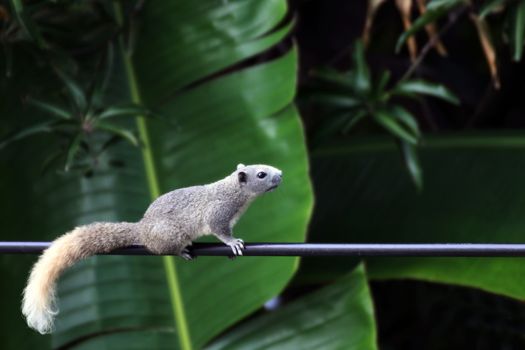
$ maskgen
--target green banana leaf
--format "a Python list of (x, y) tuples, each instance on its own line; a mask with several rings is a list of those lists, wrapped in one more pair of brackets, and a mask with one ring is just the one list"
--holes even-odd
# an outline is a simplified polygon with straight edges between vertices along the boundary
[[(412, 187), (398, 155), (395, 143), (385, 138), (355, 139), (344, 144), (332, 145), (316, 151), (312, 157), (313, 175), (316, 191), (317, 210), (312, 220), (310, 241), (381, 243), (415, 243), (422, 242), (523, 243), (525, 238), (524, 191), (522, 184), (525, 174), (525, 139), (522, 134), (490, 133), (426, 137), (420, 153), (425, 185), (420, 194)], [(379, 258), (368, 260), (370, 278), (412, 278), (470, 286), (520, 299), (525, 298), (525, 283), (521, 277), (525, 272), (524, 260), (520, 258)], [(335, 259), (329, 261), (310, 260), (306, 262), (314, 276), (327, 278), (345, 271), (353, 264), (348, 260)], [(322, 276), (320, 271), (331, 271), (332, 276)]]
[[(235, 235), (247, 241), (303, 241), (312, 206), (312, 194), (302, 127), (297, 112), (292, 103), (296, 84), (297, 54), (293, 48), (272, 61), (217, 75), (212, 79), (203, 79), (265, 50), (280, 42), (289, 32), (290, 24), (281, 25), (286, 15), (286, 0), (273, 1), (241, 1), (230, 3), (211, 1), (148, 2), (141, 13), (141, 29), (132, 59), (122, 42), (109, 97), (116, 101), (129, 96), (134, 103), (141, 102), (177, 124), (142, 118), (137, 118), (137, 128), (143, 143), (142, 151), (129, 145), (121, 144), (106, 151), (99, 161), (101, 165), (92, 177), (48, 174), (41, 178), (36, 165), (49, 149), (50, 141), (43, 136), (6, 150), (1, 160), (4, 169), (13, 164), (2, 176), (2, 198), (13, 198), (2, 213), (2, 220), (11, 233), (9, 239), (38, 240), (50, 239), (79, 225), (96, 221), (136, 221), (140, 218), (150, 201), (159, 194), (179, 187), (215, 181), (231, 173), (238, 163), (269, 163), (284, 170), (284, 180), (281, 188), (255, 202), (234, 229)], [(2, 257), (2, 269), (15, 276), (8, 292), (10, 299), (5, 311), (11, 323), (3, 338), (14, 337), (13, 329), (22, 336), (9, 341), (7, 348), (47, 348), (51, 337), (53, 348), (90, 349), (198, 349), (215, 336), (255, 310), (282, 290), (297, 268), (298, 258), (239, 258), (232, 261), (226, 258), (202, 257), (190, 262), (171, 257), (96, 256), (80, 263), (66, 272), (59, 283), (59, 313), (55, 333), (50, 337), (37, 335), (28, 330), (19, 312), (20, 295), (32, 257)], [(12, 128), (25, 111), (13, 102), (1, 107), (0, 113), (10, 118)], [(112, 159), (123, 160), (124, 166), (117, 170), (104, 167)]]
[(362, 263), (350, 273), (329, 286), (301, 298), (275, 311), (264, 314), (246, 323), (219, 339), (208, 347), (207, 350), (234, 349), (323, 349), (370, 350), (377, 349), (374, 311), (365, 271)]

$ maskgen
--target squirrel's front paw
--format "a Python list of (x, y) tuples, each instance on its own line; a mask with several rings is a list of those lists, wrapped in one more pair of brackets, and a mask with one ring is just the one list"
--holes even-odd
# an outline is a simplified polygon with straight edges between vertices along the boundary
[(188, 260), (186, 261), (193, 260), (195, 258), (196, 258), (190, 251), (188, 248), (185, 248), (181, 251), (180, 255), (183, 259)]
[(245, 248), (244, 241), (241, 239), (235, 239), (230, 242), (226, 244), (229, 246), (230, 246), (233, 252), (234, 256), (242, 256), (242, 250), (246, 249)]

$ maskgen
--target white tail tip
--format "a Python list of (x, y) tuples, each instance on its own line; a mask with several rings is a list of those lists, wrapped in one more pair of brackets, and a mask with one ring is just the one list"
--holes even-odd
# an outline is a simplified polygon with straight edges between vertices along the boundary
[(26, 318), (28, 326), (43, 334), (51, 333), (54, 329), (54, 318), (58, 311), (49, 306), (49, 300), (45, 300), (50, 296), (44, 296), (30, 293), (27, 289), (24, 292), (22, 312)]

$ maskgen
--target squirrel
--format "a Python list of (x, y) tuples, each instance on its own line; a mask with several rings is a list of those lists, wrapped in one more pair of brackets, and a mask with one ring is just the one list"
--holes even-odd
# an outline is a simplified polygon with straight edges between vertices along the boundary
[(29, 326), (42, 334), (51, 333), (54, 328), (54, 317), (58, 312), (56, 305), (56, 281), (64, 270), (80, 260), (96, 254), (109, 252), (118, 248), (139, 244), (143, 245), (153, 254), (176, 254), (187, 260), (191, 260), (193, 256), (188, 248), (194, 240), (203, 235), (214, 235), (231, 248), (234, 256), (241, 255), (244, 248), (243, 240), (233, 237), (232, 228), (247, 208), (256, 197), (273, 190), (281, 183), (282, 171), (269, 165), (244, 165), (240, 163), (232, 174), (214, 183), (177, 189), (161, 196), (151, 203), (141, 220), (135, 223), (127, 222), (114, 223), (98, 222), (78, 227), (56, 239), (42, 254), (31, 270), (26, 287), (23, 292), (22, 311)]

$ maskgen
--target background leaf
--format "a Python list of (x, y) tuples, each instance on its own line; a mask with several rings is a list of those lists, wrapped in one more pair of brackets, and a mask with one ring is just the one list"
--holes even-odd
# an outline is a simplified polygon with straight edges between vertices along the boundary
[[(283, 22), (286, 14), (286, 1), (247, 1), (225, 4), (207, 0), (206, 2), (147, 3), (141, 13), (143, 30), (137, 39), (136, 55), (132, 62), (123, 50), (116, 51), (114, 71), (106, 98), (110, 104), (138, 98), (181, 125), (175, 129), (171, 123), (138, 119), (138, 131), (147, 137), (143, 154), (123, 143), (113, 146), (97, 159), (99, 165), (91, 177), (57, 176), (50, 174), (43, 178), (32, 168), (18, 169), (17, 180), (10, 174), (3, 175), (6, 184), (35, 185), (20, 191), (24, 201), (11, 203), (24, 218), (14, 215), (12, 210), (5, 210), (10, 216), (1, 218), (17, 240), (39, 240), (50, 239), (79, 225), (95, 221), (136, 221), (141, 217), (157, 187), (161, 193), (179, 187), (215, 181), (233, 172), (237, 163), (269, 163), (283, 169), (285, 178), (282, 189), (255, 202), (236, 227), (235, 235), (248, 241), (303, 241), (312, 205), (312, 198), (302, 126), (292, 102), (296, 85), (297, 55), (294, 49), (284, 49), (274, 60), (199, 81), (277, 44), (289, 31), (291, 22)], [(220, 332), (255, 310), (282, 290), (298, 266), (298, 258), (252, 259), (201, 258), (189, 263), (173, 258), (102, 256), (89, 259), (69, 270), (62, 278), (59, 288), (60, 313), (51, 346), (86, 349), (115, 348), (176, 348), (189, 345), (179, 339), (180, 323), (189, 330), (189, 341), (194, 348), (199, 348)], [(28, 338), (18, 337), (7, 345), (22, 349), (19, 343), (35, 341), (41, 350), (49, 339), (33, 334), (19, 315), (19, 296), (30, 268), (27, 263), (12, 282), (11, 304), (2, 309), (17, 323), (3, 329), (17, 329)], [(36, 163), (56, 144), (44, 138), (20, 145), (34, 152), (16, 150)], [(10, 125), (16, 126), (22, 112), (14, 97), (0, 106), (1, 114), (11, 116)], [(38, 69), (38, 74), (27, 72), (52, 91), (56, 91), (47, 72)], [(116, 170), (107, 168), (111, 159), (123, 160), (124, 166)], [(119, 127), (133, 130), (131, 120), (124, 119), (114, 123)], [(154, 169), (155, 177), (146, 177), (144, 169)], [(104, 145), (109, 139), (100, 135), (99, 145)], [(173, 283), (178, 287), (179, 299), (174, 296)], [(3, 188), (3, 194), (14, 196), (10, 189)], [(264, 228), (259, 223), (273, 217)], [(10, 96), (16, 96), (16, 90), (9, 90)], [(183, 307), (172, 305), (178, 299)], [(253, 292), (245, 293), (247, 285)], [(194, 83), (193, 88), (181, 88)]]
[(412, 144), (416, 144), (418, 140), (418, 135), (414, 134), (412, 130), (408, 130), (403, 126), (396, 121), (394, 113), (389, 109), (387, 110), (378, 110), (373, 114), (374, 118), (381, 126), (394, 135), (407, 142)]
[(480, 18), (483, 19), (487, 16), (497, 11), (498, 9), (501, 10), (502, 8), (508, 0), (489, 0), (484, 2), (480, 8), (479, 15)]
[(392, 92), (393, 94), (410, 96), (414, 96), (414, 94), (420, 94), (432, 96), (436, 97), (457, 105), (459, 104), (459, 100), (446, 87), (442, 85), (431, 83), (421, 80), (412, 80), (408, 81), (405, 81), (398, 83)]
[(137, 137), (130, 131), (120, 127), (117, 125), (105, 122), (97, 122), (96, 124), (96, 128), (106, 131), (112, 134), (117, 135), (121, 137), (129, 142), (134, 146), (139, 146), (139, 141)]
[(80, 148), (80, 145), (82, 141), (83, 136), (80, 132), (72, 141), (69, 147), (67, 154), (65, 167), (65, 171), (68, 171), (71, 167)]
[[(456, 137), (452, 136), (428, 136), (420, 150), (421, 161), (425, 174), (425, 189), (418, 195), (405, 176), (394, 143), (382, 138), (361, 139), (319, 150), (313, 158), (317, 208), (311, 226), (311, 241), (338, 242), (394, 243), (451, 242), (520, 243), (523, 239), (523, 193), (520, 184), (525, 172), (523, 153), (524, 144), (522, 134), (488, 134)], [(525, 296), (525, 284), (520, 277), (525, 271), (522, 258), (417, 258), (385, 259), (369, 260), (368, 268), (372, 278), (412, 278), (470, 286), (520, 299)], [(307, 263), (314, 271), (328, 271), (322, 278), (331, 278), (336, 271), (344, 272), (351, 262), (335, 259)]]
[(345, 95), (341, 94), (339, 95), (335, 94), (317, 93), (312, 95), (308, 96), (309, 101), (331, 107), (338, 108), (352, 108), (357, 106), (362, 103), (348, 94)]
[(407, 40), (410, 37), (430, 23), (433, 23), (446, 14), (451, 10), (460, 5), (466, 2), (463, 0), (432, 0), (427, 7), (427, 11), (416, 19), (412, 26), (401, 35), (398, 40), (396, 44), (396, 52), (399, 52), (402, 46)]
[(244, 324), (220, 339), (207, 348), (208, 350), (233, 349), (325, 349), (371, 350), (377, 349), (373, 306), (364, 268), (361, 264), (351, 273), (332, 284), (320, 290), (305, 296), (275, 311), (268, 312), (251, 321)]
[(47, 113), (47, 115), (60, 119), (64, 119), (67, 120), (72, 119), (71, 113), (59, 106), (57, 106), (51, 103), (47, 102), (40, 101), (32, 98), (27, 98), (26, 101), (28, 104), (33, 106)]
[(362, 94), (370, 91), (371, 82), (369, 69), (365, 59), (365, 56), (363, 44), (358, 41), (355, 44), (353, 52), (353, 59), (355, 72), (354, 76), (354, 84), (356, 91)]
[(98, 118), (103, 119), (119, 117), (124, 116), (139, 116), (144, 117), (150, 115), (150, 111), (142, 106), (136, 105), (132, 105), (118, 106), (112, 106), (108, 108), (98, 115)]
[(312, 72), (311, 74), (313, 78), (318, 80), (323, 84), (318, 89), (327, 90), (333, 92), (338, 92), (343, 94), (355, 90), (355, 80), (353, 71), (344, 73), (342, 73), (336, 70), (324, 68)]
[[(180, 88), (265, 50), (279, 42), (290, 32), (290, 23), (276, 29), (285, 17), (287, 8), (286, 1), (274, 0), (263, 1), (249, 0), (245, 1), (220, 3), (212, 1), (202, 1), (198, 3), (187, 1), (158, 5), (145, 6), (141, 17), (147, 25), (142, 26), (140, 35), (137, 39), (136, 55), (138, 60), (157, 63), (137, 69), (147, 70), (149, 74), (141, 74), (141, 83), (148, 86), (157, 86), (154, 93), (163, 92), (155, 98), (149, 90), (141, 91), (146, 101), (151, 97), (162, 101), (177, 93)], [(164, 34), (159, 36), (159, 28)], [(161, 49), (152, 51), (152, 47)]]
[[(160, 187), (168, 189), (209, 181), (214, 178), (219, 178), (232, 171), (237, 163), (270, 163), (282, 169), (285, 175), (282, 195), (266, 196), (255, 202), (236, 227), (236, 235), (248, 241), (303, 241), (312, 202), (309, 189), (303, 136), (295, 108), (289, 105), (293, 97), (295, 85), (296, 55), (294, 49), (284, 56), (267, 64), (245, 70), (211, 82), (180, 95), (162, 106), (161, 113), (175, 116), (181, 131), (174, 138), (172, 132), (163, 125), (151, 121), (152, 131), (157, 137), (151, 139), (154, 154), (163, 156), (158, 164)], [(226, 327), (255, 309), (282, 289), (295, 270), (297, 258), (270, 259), (256, 258), (252, 259), (241, 259), (233, 265), (226, 259), (216, 261), (201, 259), (194, 263), (177, 265), (183, 298), (189, 311), (187, 321), (195, 344), (201, 345)], [(199, 283), (195, 284), (194, 277), (210, 269), (216, 272)], [(264, 217), (273, 217), (272, 228), (258, 229)], [(254, 293), (245, 293), (245, 285), (250, 285)], [(268, 274), (272, 276), (271, 281), (261, 277)], [(177, 170), (183, 163), (185, 168), (183, 172)], [(205, 325), (201, 321), (204, 314), (207, 320)], [(201, 164), (216, 164), (212, 168)], [(155, 100), (146, 104), (156, 105)], [(206, 140), (197, 144), (196, 140)], [(285, 218), (283, 212), (289, 213)]]
[(420, 137), (420, 131), (416, 120), (414, 116), (404, 108), (400, 106), (394, 105), (389, 110), (392, 116), (397, 119), (410, 129), (413, 134)]
[(407, 170), (418, 190), (421, 191), (423, 187), (423, 174), (417, 153), (417, 150), (415, 146), (407, 142), (401, 141), (400, 143), (401, 153)]
[(82, 114), (87, 112), (86, 110), (88, 101), (84, 91), (80, 85), (74, 79), (64, 72), (58, 69), (54, 70), (66, 87), (66, 91), (73, 105), (72, 106), (78, 114)]
[(525, 43), (525, 2), (517, 2), (514, 7), (509, 9), (509, 13), (511, 17), (511, 46), (513, 53), (513, 57), (514, 61), (520, 61), (522, 56), (523, 51), (523, 47)]
[(11, 144), (16, 141), (18, 141), (37, 134), (45, 133), (49, 133), (53, 130), (53, 126), (56, 122), (48, 122), (50, 121), (30, 126), (6, 136), (2, 139), (0, 139), (0, 149), (1, 149)]

